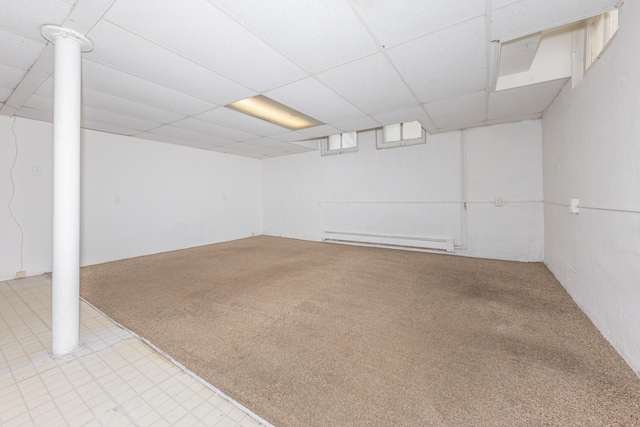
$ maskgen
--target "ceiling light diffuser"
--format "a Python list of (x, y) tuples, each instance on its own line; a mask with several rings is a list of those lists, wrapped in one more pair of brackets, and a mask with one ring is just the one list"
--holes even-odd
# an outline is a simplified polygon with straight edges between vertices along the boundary
[(289, 107), (262, 95), (259, 95), (235, 102), (225, 106), (232, 109), (292, 130), (298, 130), (320, 125), (323, 123), (315, 119)]

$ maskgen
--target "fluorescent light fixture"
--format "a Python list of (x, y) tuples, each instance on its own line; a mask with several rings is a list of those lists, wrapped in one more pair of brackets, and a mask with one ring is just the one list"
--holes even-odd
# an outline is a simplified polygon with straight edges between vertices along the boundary
[(292, 130), (298, 130), (320, 125), (323, 123), (304, 114), (262, 95), (259, 95), (235, 102), (225, 106), (232, 109)]

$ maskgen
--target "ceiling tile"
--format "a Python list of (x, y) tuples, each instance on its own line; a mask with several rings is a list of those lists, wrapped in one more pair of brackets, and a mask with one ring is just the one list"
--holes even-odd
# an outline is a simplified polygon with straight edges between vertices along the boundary
[(39, 110), (26, 107), (22, 107), (19, 111), (15, 113), (15, 116), (33, 119), (36, 120), (48, 122), (52, 122), (53, 116), (52, 112), (48, 111)]
[(13, 92), (13, 90), (8, 88), (0, 87), (0, 102), (2, 102), (4, 104), (9, 97), (10, 97)]
[(407, 82), (410, 87), (422, 103), (428, 103), (451, 97), (473, 92), (484, 88), (486, 84), (486, 67), (485, 26), (484, 17), (456, 25), (420, 38), (387, 51), (389, 56)]
[(282, 150), (279, 150), (261, 146), (259, 145), (254, 145), (242, 142), (224, 146), (224, 147), (219, 148), (225, 152), (228, 152), (242, 155), (251, 154), (255, 157), (260, 158), (269, 157), (275, 155), (279, 155), (286, 154), (286, 152)]
[(271, 2), (262, 1), (254, 2), (231, 0), (211, 0), (248, 27), (257, 34), (308, 72), (316, 73), (378, 51), (377, 46), (345, 0), (304, 1), (294, 0), (281, 0), (275, 5)]
[(121, 114), (111, 112), (104, 110), (83, 106), (82, 109), (82, 118), (86, 120), (101, 123), (132, 129), (139, 131), (144, 131), (158, 127), (161, 124), (145, 120), (144, 120)]
[(84, 106), (112, 112), (132, 117), (157, 123), (170, 123), (184, 118), (184, 115), (182, 115), (118, 97), (113, 95), (87, 88), (82, 89), (82, 102)]
[(511, 116), (499, 119), (493, 119), (486, 121), (485, 125), (490, 125), (508, 123), (518, 122), (527, 120), (531, 120), (538, 119), (542, 117), (542, 113), (534, 113), (536, 114), (531, 114), (520, 116)]
[(167, 125), (165, 125), (151, 130), (149, 133), (167, 136), (182, 140), (198, 142), (210, 146), (220, 146), (234, 143), (234, 141), (187, 130)]
[(213, 104), (152, 82), (143, 79), (85, 59), (83, 63), (83, 86), (137, 102), (184, 115), (192, 115), (208, 111), (216, 106)]
[(0, 30), (0, 64), (6, 65), (24, 70), (28, 70), (36, 60), (45, 45), (45, 40), (39, 41), (31, 40), (4, 30)]
[(194, 118), (187, 118), (171, 124), (171, 126), (207, 135), (214, 135), (220, 138), (235, 142), (245, 141), (258, 138), (258, 135), (249, 133), (234, 129), (215, 124), (202, 120)]
[(420, 107), (413, 107), (408, 109), (395, 111), (376, 115), (373, 117), (382, 125), (386, 125), (399, 123), (404, 122), (417, 120), (421, 122), (429, 122), (430, 120), (425, 111)]
[(291, 143), (301, 147), (306, 148), (310, 151), (318, 151), (320, 148), (320, 140), (318, 139), (307, 139), (309, 140), (304, 140), (293, 142)]
[(376, 128), (382, 125), (376, 120), (369, 116), (365, 116), (367, 117), (351, 120), (335, 123), (336, 128), (343, 132), (351, 131), (355, 131)]
[(306, 148), (292, 144), (286, 142), (278, 141), (268, 138), (259, 138), (259, 139), (248, 141), (246, 141), (246, 144), (263, 148), (285, 152), (298, 152), (309, 151)]
[(4, 88), (13, 89), (15, 88), (26, 74), (26, 71), (21, 69), (6, 65), (0, 64), (0, 87)]
[[(94, 42), (94, 50), (86, 54), (86, 58), (112, 67), (209, 102), (222, 105), (251, 96), (255, 95), (255, 92), (174, 53), (105, 21), (101, 21), (89, 32), (88, 37)], [(121, 48), (126, 45), (126, 49)]]
[(186, 139), (177, 138), (166, 135), (155, 134), (147, 132), (135, 134), (135, 137), (147, 140), (162, 142), (178, 145), (196, 148), (210, 150), (217, 147), (213, 147), (209, 144)]
[(24, 106), (32, 109), (50, 112), (53, 112), (53, 96), (49, 97), (33, 94), (27, 101)]
[(363, 117), (364, 113), (318, 81), (313, 78), (307, 78), (266, 93), (265, 95), (277, 101), (297, 110), (318, 120), (325, 123), (329, 123), (338, 120), (348, 120)]
[(539, 113), (541, 114), (554, 100), (568, 79), (560, 79), (553, 81), (490, 93), (489, 98), (489, 111), (488, 116), (489, 120), (502, 119)]
[(292, 131), (285, 133), (271, 136), (270, 138), (278, 141), (289, 142), (293, 142), (303, 140), (308, 138), (307, 136), (298, 132), (294, 131)]
[(258, 119), (225, 107), (220, 107), (202, 114), (198, 115), (197, 118), (210, 122), (235, 129), (241, 130), (261, 136), (268, 136), (280, 134), (288, 130), (288, 129), (271, 123), (264, 120)]
[(117, 125), (101, 122), (97, 122), (83, 117), (81, 124), (81, 128), (92, 130), (110, 133), (129, 136), (134, 135), (140, 132), (139, 130), (131, 129), (127, 128)]
[(402, 109), (417, 105), (417, 102), (383, 54), (376, 54), (333, 69), (317, 75), (317, 78), (330, 88), (342, 96), (351, 103), (368, 114), (376, 114), (391, 111), (397, 109)]
[[(128, 1), (117, 1), (106, 15), (106, 19), (167, 48), (256, 91), (262, 92), (301, 78), (307, 75), (302, 70), (259, 38), (205, 0), (182, 0), (178, 2), (171, 0), (139, 0), (134, 2)], [(244, 56), (238, 52), (251, 52)], [(154, 19), (147, 19), (151, 14)]]
[(47, 24), (61, 25), (66, 17), (72, 9), (72, 5), (66, 2), (57, 0), (30, 0), (26, 1), (3, 1), (1, 5), (2, 11), (0, 14), (0, 27), (35, 41), (45, 42), (40, 33), (40, 29), (42, 25)]
[(620, 0), (522, 0), (492, 11), (491, 16), (491, 39), (503, 41), (577, 21), (613, 9)]
[(300, 130), (297, 131), (311, 138), (322, 137), (337, 134), (342, 132), (340, 130), (334, 127), (327, 125), (323, 125)]
[(480, 91), (475, 93), (443, 101), (427, 104), (424, 106), (426, 110), (439, 130), (448, 130), (468, 127), (477, 125), (485, 120), (486, 110), (486, 96), (485, 91)]
[(354, 0), (358, 12), (372, 30), (382, 45), (387, 48), (448, 26), (457, 23), (485, 14), (485, 2), (474, 0), (456, 0), (454, 8), (450, 2), (444, 1), (435, 1), (413, 0), (403, 1), (401, 6), (395, 1)]

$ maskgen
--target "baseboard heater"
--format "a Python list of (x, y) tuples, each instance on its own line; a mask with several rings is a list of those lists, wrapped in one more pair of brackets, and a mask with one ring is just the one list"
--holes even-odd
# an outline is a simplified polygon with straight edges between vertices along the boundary
[(342, 243), (363, 244), (392, 247), (423, 249), (436, 250), (450, 252), (454, 252), (454, 244), (453, 239), (439, 239), (419, 237), (413, 237), (357, 233), (330, 231), (324, 231), (323, 236), (323, 241)]

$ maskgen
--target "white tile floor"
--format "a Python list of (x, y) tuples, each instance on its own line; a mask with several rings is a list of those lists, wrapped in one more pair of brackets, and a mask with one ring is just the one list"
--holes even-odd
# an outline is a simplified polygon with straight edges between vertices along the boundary
[(51, 281), (45, 275), (0, 282), (0, 426), (197, 426), (261, 426), (259, 419), (215, 391), (212, 387), (193, 376), (147, 345), (131, 333), (119, 327), (108, 318), (84, 302), (80, 305), (81, 315), (80, 347), (71, 354), (53, 359), (51, 355)]

